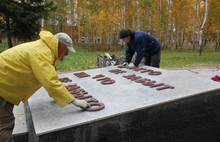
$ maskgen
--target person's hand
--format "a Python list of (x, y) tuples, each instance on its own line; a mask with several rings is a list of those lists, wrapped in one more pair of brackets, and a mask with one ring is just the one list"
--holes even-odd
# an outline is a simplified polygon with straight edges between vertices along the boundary
[(124, 65), (123, 66), (127, 68), (128, 67), (128, 63), (126, 62), (122, 64)]
[(88, 108), (86, 107), (90, 107), (90, 106), (86, 101), (82, 100), (75, 99), (72, 103), (74, 105), (83, 109)]

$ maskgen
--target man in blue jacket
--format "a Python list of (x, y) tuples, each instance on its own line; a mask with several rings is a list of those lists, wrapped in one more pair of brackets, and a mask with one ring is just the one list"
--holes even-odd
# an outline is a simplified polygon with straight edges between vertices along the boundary
[(138, 67), (141, 62), (141, 61), (144, 57), (145, 61), (144, 64), (150, 66), (159, 68), (160, 66), (160, 62), (161, 46), (159, 42), (156, 38), (151, 35), (147, 33), (142, 31), (139, 31), (127, 30), (124, 29), (120, 31), (120, 39), (122, 39), (127, 45), (127, 47), (125, 53), (125, 62), (123, 65), (127, 67), (131, 60), (135, 52), (137, 53), (136, 58), (133, 64), (134, 64), (135, 67)]

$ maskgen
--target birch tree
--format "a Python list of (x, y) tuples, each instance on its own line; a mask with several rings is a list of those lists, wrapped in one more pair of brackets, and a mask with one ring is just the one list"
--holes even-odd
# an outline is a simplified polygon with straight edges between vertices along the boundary
[(208, 0), (203, 0), (204, 4), (205, 11), (204, 12), (204, 19), (202, 25), (200, 27), (199, 44), (199, 56), (201, 56), (203, 48), (203, 34), (205, 25), (207, 20), (208, 14)]

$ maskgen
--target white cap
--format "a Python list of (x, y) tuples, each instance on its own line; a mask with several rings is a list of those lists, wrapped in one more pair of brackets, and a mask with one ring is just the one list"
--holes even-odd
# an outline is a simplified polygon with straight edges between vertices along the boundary
[(55, 35), (62, 44), (66, 45), (66, 47), (67, 47), (69, 51), (74, 52), (76, 52), (74, 48), (73, 49), (72, 39), (65, 33), (58, 33)]

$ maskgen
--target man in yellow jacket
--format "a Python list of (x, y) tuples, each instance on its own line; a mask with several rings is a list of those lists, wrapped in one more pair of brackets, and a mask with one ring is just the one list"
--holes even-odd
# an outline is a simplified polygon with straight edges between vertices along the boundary
[(68, 55), (68, 51), (75, 51), (72, 45), (72, 40), (67, 34), (63, 33), (59, 33), (55, 35), (47, 31), (41, 31), (39, 35), (40, 35), (40, 39), (32, 42), (21, 44), (5, 51), (0, 54), (0, 141), (5, 142), (10, 141), (12, 136), (12, 132), (14, 127), (14, 120), (13, 109), (14, 105), (19, 105), (20, 102), (26, 102), (33, 94), (36, 91), (42, 86), (46, 89), (48, 93), (55, 101), (61, 108), (70, 103), (71, 103), (78, 107), (84, 108), (89, 107), (88, 103), (83, 100), (78, 100), (73, 97), (59, 80), (56, 72), (54, 67), (64, 56)]

